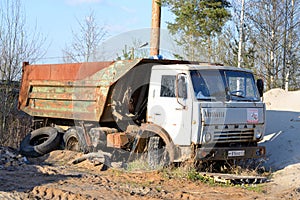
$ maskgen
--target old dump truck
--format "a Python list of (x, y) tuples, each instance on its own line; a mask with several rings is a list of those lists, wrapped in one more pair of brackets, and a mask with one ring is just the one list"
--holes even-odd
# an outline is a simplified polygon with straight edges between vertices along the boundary
[(221, 160), (251, 158), (259, 158), (265, 156), (265, 148), (257, 144), (264, 137), (265, 105), (260, 101), (263, 91), (263, 85), (261, 80), (255, 81), (252, 72), (246, 69), (224, 66), (215, 64), (169, 60), (138, 59), (122, 61), (63, 64), (51, 64), (31, 65), (24, 62), (21, 89), (19, 99), (19, 108), (33, 117), (35, 130), (28, 134), (20, 144), (20, 152), (24, 155), (33, 157), (42, 155), (62, 145), (67, 149), (87, 152), (96, 151), (100, 149), (108, 150), (121, 149), (132, 154), (142, 154), (147, 155), (149, 163), (178, 162), (189, 159), (202, 160)]

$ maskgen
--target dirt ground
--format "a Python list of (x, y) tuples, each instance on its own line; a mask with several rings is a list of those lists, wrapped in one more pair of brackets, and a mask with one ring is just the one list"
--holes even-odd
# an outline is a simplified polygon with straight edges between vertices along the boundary
[(300, 165), (289, 166), (288, 169), (277, 171), (268, 183), (259, 184), (253, 187), (258, 187), (257, 191), (251, 191), (240, 186), (211, 185), (197, 181), (192, 181), (182, 178), (171, 177), (162, 171), (156, 171), (140, 172), (142, 171), (128, 172), (120, 169), (112, 168), (104, 170), (102, 165), (96, 165), (88, 160), (75, 164), (71, 163), (76, 159), (82, 157), (82, 153), (58, 150), (37, 159), (31, 159), (25, 164), (18, 165), (11, 162), (4, 165), (0, 168), (0, 199), (106, 199), (205, 199), (238, 199), (242, 200), (251, 199), (300, 199), (300, 182), (297, 178), (300, 171)]

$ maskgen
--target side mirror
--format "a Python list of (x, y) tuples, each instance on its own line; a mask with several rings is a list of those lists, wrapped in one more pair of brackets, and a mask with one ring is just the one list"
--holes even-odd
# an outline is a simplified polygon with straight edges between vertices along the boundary
[(177, 77), (177, 92), (176, 96), (179, 98), (187, 99), (187, 87), (186, 78), (184, 74), (179, 74)]
[(258, 79), (256, 85), (257, 83), (257, 86), (260, 97), (263, 97), (264, 85), (264, 83), (262, 79)]
[(180, 100), (179, 98), (187, 99), (187, 88), (186, 75), (182, 73), (181, 74), (177, 74), (176, 79), (176, 96), (177, 102), (181, 105), (183, 109), (186, 109), (186, 105), (185, 105), (184, 101)]

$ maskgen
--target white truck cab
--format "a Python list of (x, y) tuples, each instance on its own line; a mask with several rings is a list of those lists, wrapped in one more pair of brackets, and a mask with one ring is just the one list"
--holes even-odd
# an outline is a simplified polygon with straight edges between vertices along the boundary
[(258, 91), (252, 72), (245, 69), (205, 64), (196, 65), (188, 64), (176, 64), (172, 65), (156, 65), (152, 67), (149, 89), (147, 117), (147, 121), (160, 126), (170, 135), (174, 144), (177, 148), (177, 160), (183, 160), (194, 154), (196, 159), (204, 159), (223, 160), (241, 158), (253, 158), (265, 156), (265, 148), (257, 145), (258, 142), (263, 139), (264, 132), (265, 112), (265, 107), (263, 103), (260, 99), (261, 92)]

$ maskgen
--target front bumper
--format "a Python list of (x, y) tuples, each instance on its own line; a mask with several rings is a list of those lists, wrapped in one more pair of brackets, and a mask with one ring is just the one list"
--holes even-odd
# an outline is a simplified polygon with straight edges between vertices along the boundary
[(266, 153), (265, 147), (263, 146), (258, 146), (254, 147), (233, 147), (235, 148), (229, 147), (223, 147), (201, 148), (196, 149), (196, 154), (195, 159), (198, 160), (223, 160), (238, 159), (257, 158), (261, 158), (265, 157)]

